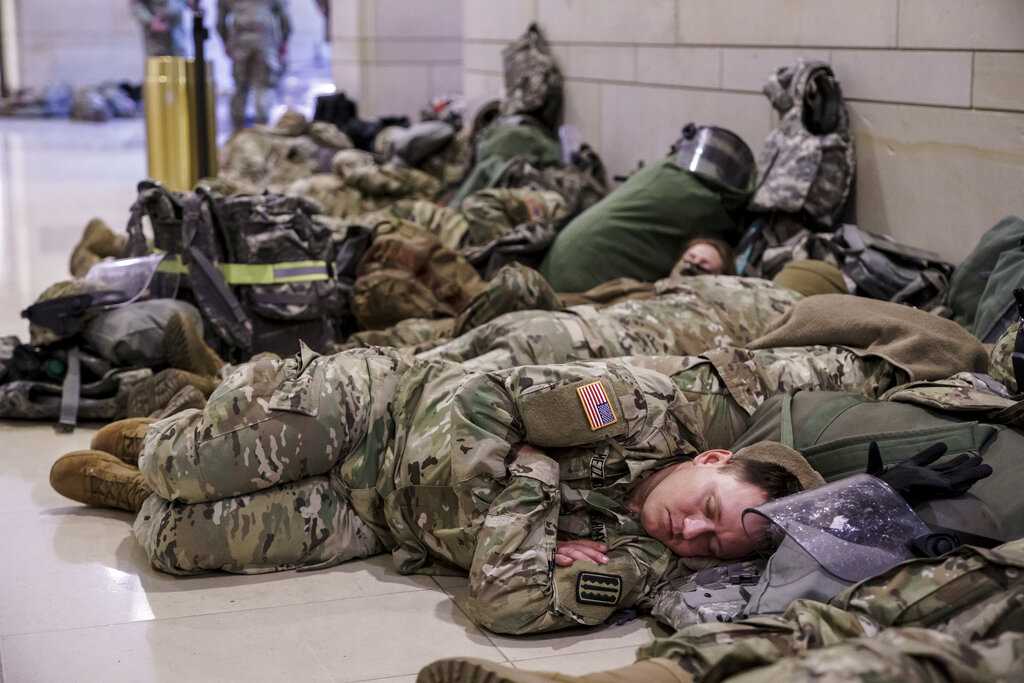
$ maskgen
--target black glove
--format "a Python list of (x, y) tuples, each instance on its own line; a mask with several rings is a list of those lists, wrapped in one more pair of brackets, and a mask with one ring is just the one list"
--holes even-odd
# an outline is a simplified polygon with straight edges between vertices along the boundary
[(898, 493), (912, 506), (934, 499), (954, 497), (964, 494), (975, 482), (991, 475), (993, 471), (989, 465), (983, 464), (981, 455), (970, 456), (963, 454), (944, 463), (932, 464), (948, 451), (945, 443), (936, 443), (917, 454), (889, 468), (884, 468), (877, 443), (872, 441), (869, 446), (867, 474), (880, 478)]

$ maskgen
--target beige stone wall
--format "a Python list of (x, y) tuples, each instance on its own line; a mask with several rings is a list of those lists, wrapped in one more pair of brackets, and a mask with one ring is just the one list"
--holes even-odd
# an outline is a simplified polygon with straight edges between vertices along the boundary
[(463, 25), (464, 88), (468, 96), (494, 94), (502, 90), (500, 50), (532, 21), (538, 21), (552, 42), (567, 77), (567, 116), (599, 150), (614, 173), (664, 154), (683, 124), (691, 120), (731, 127), (757, 149), (773, 124), (772, 111), (759, 89), (775, 68), (802, 56), (831, 60), (848, 98), (856, 137), (859, 167), (855, 219), (864, 227), (960, 260), (986, 229), (1007, 213), (1024, 214), (1024, 0), (510, 0), (464, 0)]
[(336, 85), (359, 102), (361, 116), (371, 116), (393, 114), (414, 116), (436, 95), (460, 93), (462, 89), (462, 0), (331, 0), (332, 71)]

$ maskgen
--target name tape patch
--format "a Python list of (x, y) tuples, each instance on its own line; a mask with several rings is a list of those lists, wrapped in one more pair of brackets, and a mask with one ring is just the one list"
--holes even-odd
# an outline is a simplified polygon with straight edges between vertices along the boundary
[(622, 582), (621, 576), (591, 572), (580, 572), (577, 578), (576, 587), (577, 601), (582, 604), (609, 606), (617, 605), (621, 596)]
[(601, 382), (597, 381), (577, 388), (577, 392), (583, 409), (586, 415), (592, 431), (597, 430), (615, 424), (618, 420), (611, 405)]

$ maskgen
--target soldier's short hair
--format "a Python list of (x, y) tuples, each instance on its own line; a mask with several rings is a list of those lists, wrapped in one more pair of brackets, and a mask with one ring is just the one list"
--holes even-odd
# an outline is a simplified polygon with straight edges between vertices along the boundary
[(706, 244), (712, 247), (718, 252), (723, 264), (722, 275), (735, 275), (735, 256), (732, 247), (726, 242), (720, 239), (709, 237), (696, 237), (686, 242), (680, 253), (680, 258), (690, 247), (700, 244)]
[(727, 472), (740, 481), (757, 487), (765, 491), (769, 500), (774, 500), (801, 492), (803, 488), (795, 475), (785, 468), (779, 465), (762, 461), (743, 458), (731, 458), (723, 467), (723, 471)]

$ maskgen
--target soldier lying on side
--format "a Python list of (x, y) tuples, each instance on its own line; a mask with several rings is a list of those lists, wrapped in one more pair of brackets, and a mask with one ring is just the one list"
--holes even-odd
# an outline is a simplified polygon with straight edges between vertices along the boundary
[[(325, 566), (390, 550), (400, 573), (469, 573), (473, 617), (482, 626), (505, 633), (527, 633), (601, 622), (619, 608), (644, 605), (654, 583), (679, 561), (742, 557), (757, 541), (737, 532), (740, 510), (797, 489), (816, 477), (798, 454), (775, 444), (760, 444), (735, 456), (725, 450), (745, 428), (750, 413), (770, 395), (796, 388), (863, 390), (872, 395), (917, 376), (875, 354), (862, 354), (840, 347), (761, 349), (716, 349), (699, 357), (666, 356), (518, 367), (487, 372), (444, 360), (415, 360), (395, 349), (369, 348), (322, 357), (305, 349), (292, 358), (260, 357), (236, 369), (214, 393), (203, 411), (189, 409), (159, 422), (118, 422), (98, 432), (93, 451), (69, 454), (55, 464), (50, 480), (61, 493), (85, 502), (140, 509), (134, 532), (156, 568), (179, 575), (208, 571), (259, 572)], [(897, 305), (871, 301), (865, 316), (874, 320), (889, 306), (919, 326), (915, 356), (927, 347), (963, 349), (949, 356), (933, 356), (929, 366), (933, 378), (973, 369), (983, 348), (954, 323)], [(115, 458), (138, 459), (139, 471)]]

